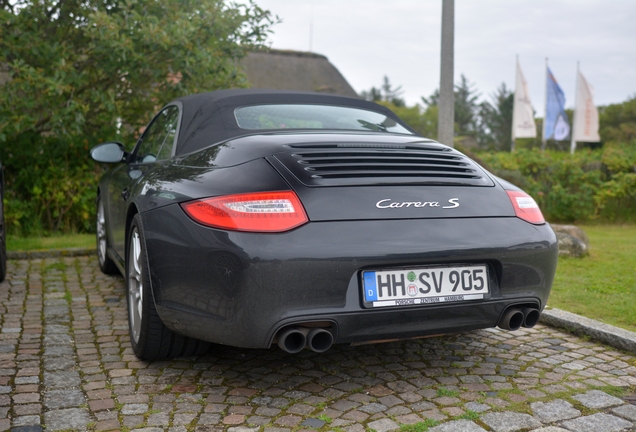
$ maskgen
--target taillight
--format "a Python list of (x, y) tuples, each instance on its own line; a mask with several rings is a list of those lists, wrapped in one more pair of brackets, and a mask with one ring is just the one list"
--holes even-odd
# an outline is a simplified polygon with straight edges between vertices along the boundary
[(514, 208), (516, 216), (521, 219), (533, 224), (542, 224), (546, 222), (537, 204), (533, 198), (524, 192), (507, 190), (506, 192), (510, 199)]
[(188, 215), (197, 222), (209, 226), (229, 230), (256, 232), (282, 232), (290, 230), (308, 222), (308, 218), (298, 197), (293, 191), (281, 191), (279, 192), (264, 192), (239, 194), (203, 199), (184, 203), (180, 205)]

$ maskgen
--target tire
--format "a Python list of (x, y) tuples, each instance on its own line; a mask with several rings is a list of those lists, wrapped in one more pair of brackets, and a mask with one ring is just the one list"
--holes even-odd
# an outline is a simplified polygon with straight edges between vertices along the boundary
[(96, 246), (98, 258), (98, 263), (101, 271), (105, 274), (110, 275), (114, 275), (119, 273), (119, 270), (115, 263), (108, 255), (108, 242), (105, 217), (105, 209), (101, 197), (98, 197), (97, 203), (96, 220)]
[(141, 360), (152, 360), (167, 357), (174, 357), (198, 355), (205, 353), (209, 349), (210, 343), (201, 341), (173, 333), (162, 322), (156, 310), (150, 284), (147, 254), (145, 248), (145, 240), (140, 216), (136, 214), (133, 219), (129, 230), (126, 264), (126, 278), (129, 328), (130, 339), (135, 355)]

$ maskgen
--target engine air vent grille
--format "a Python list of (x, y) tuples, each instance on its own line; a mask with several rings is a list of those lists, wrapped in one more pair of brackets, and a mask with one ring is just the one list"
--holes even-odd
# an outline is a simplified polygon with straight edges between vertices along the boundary
[(397, 184), (429, 184), (452, 185), (488, 186), (494, 185), (480, 167), (462, 154), (449, 148), (438, 146), (399, 146), (391, 147), (379, 145), (368, 145), (358, 147), (353, 145), (340, 146), (331, 144), (313, 145), (305, 147), (299, 145), (291, 146), (293, 151), (286, 153), (279, 153), (275, 157), (282, 163), (306, 186), (335, 186)]

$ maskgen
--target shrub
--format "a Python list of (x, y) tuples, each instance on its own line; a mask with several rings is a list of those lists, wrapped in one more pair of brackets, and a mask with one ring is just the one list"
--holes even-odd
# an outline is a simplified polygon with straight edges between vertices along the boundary
[(636, 161), (636, 141), (628, 144), (606, 144), (603, 149), (577, 151), (574, 155), (564, 152), (550, 150), (542, 152), (537, 149), (521, 149), (513, 153), (493, 152), (480, 153), (478, 157), (493, 173), (522, 188), (534, 197), (548, 220), (558, 222), (588, 221), (594, 219), (606, 221), (636, 220), (636, 183), (633, 172)]
[(605, 183), (595, 196), (596, 208), (595, 216), (600, 219), (614, 222), (619, 221), (636, 221), (636, 173), (619, 173), (609, 181)]
[(16, 145), (9, 150), (0, 151), (0, 155), (5, 171), (5, 222), (8, 233), (18, 235), (41, 235), (53, 232), (92, 232), (95, 214), (95, 199), (98, 179), (100, 174), (99, 169), (90, 159), (88, 153), (89, 144), (85, 142), (70, 142), (61, 143), (55, 138), (24, 134)]

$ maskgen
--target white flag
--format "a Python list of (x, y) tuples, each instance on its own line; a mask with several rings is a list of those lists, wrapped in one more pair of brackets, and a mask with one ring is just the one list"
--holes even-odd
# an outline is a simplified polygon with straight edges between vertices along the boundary
[(517, 138), (532, 138), (536, 137), (536, 125), (534, 119), (534, 112), (532, 106), (526, 80), (517, 61), (516, 68), (516, 79), (513, 114), (512, 136), (513, 140)]
[(593, 89), (582, 75), (578, 70), (577, 85), (575, 103), (573, 135), (572, 142), (600, 142), (599, 129), (599, 116), (598, 111), (593, 102)]

